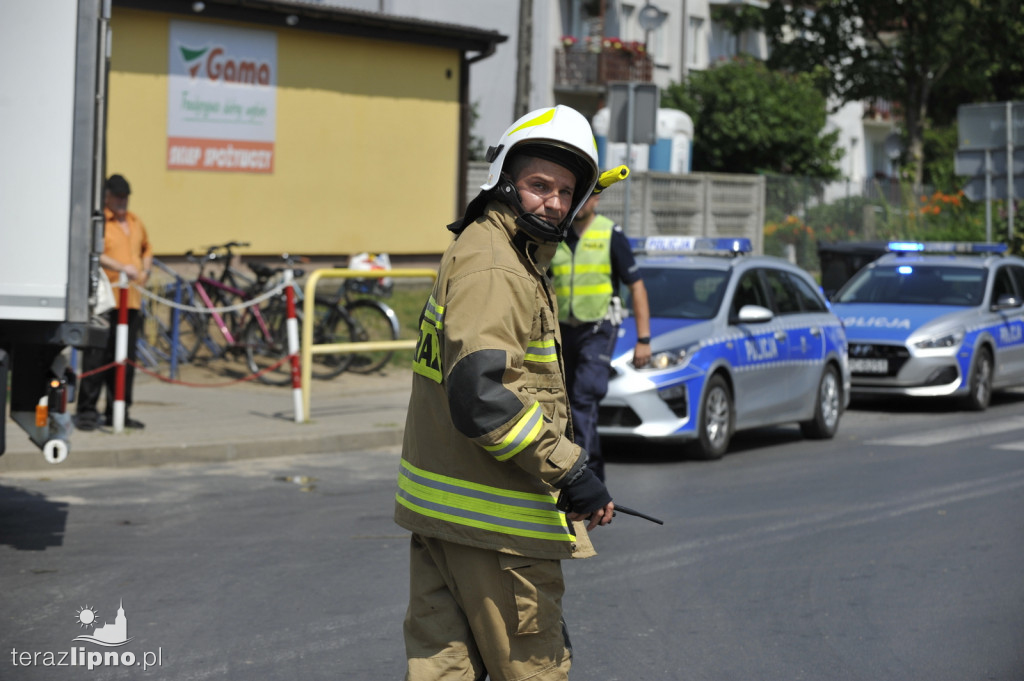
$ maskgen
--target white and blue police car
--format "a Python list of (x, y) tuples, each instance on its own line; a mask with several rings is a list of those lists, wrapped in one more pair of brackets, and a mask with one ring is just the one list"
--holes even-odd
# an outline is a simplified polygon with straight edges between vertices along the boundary
[[(800, 268), (776, 257), (752, 255), (749, 239), (715, 239), (680, 237), (650, 237), (632, 242), (650, 302), (652, 362), (640, 369), (631, 365), (637, 330), (633, 319), (623, 320), (612, 359), (613, 376), (599, 410), (599, 434), (605, 438), (640, 438), (691, 442), (699, 457), (713, 460), (724, 455), (736, 430), (796, 422), (808, 438), (833, 438), (849, 399), (850, 379), (845, 332), (812, 277)], [(631, 309), (631, 301), (624, 300), (623, 309)]]
[(1024, 385), (1024, 259), (1006, 255), (1006, 244), (945, 242), (891, 242), (887, 253), (860, 270), (833, 297), (833, 309), (844, 322), (849, 343), (853, 396), (898, 395), (921, 397), (953, 396), (962, 400), (964, 407), (980, 411), (988, 407), (993, 390)]

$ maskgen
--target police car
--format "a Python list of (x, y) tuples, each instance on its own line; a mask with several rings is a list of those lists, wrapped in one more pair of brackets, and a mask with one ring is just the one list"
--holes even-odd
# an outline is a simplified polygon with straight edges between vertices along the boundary
[(859, 395), (954, 396), (960, 398), (966, 408), (981, 411), (988, 406), (993, 390), (1024, 384), (1024, 259), (1005, 255), (1005, 244), (890, 242), (889, 251), (854, 275), (835, 295), (833, 308), (844, 323), (849, 341), (853, 393)]
[[(806, 437), (832, 438), (849, 401), (850, 380), (845, 332), (812, 278), (803, 270), (779, 258), (752, 255), (749, 239), (720, 239), (651, 237), (632, 241), (650, 302), (652, 362), (640, 369), (631, 364), (636, 338), (635, 320), (626, 318), (621, 326), (612, 361), (613, 376), (599, 412), (599, 434), (606, 438), (654, 438), (670, 441), (693, 441), (698, 456), (713, 460), (724, 455), (734, 432), (747, 428), (797, 422)], [(632, 309), (628, 299), (622, 309)]]

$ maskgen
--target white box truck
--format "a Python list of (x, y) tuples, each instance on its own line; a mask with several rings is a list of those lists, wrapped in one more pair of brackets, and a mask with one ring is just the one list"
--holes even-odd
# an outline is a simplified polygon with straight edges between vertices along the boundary
[(0, 30), (0, 160), (0, 394), (0, 454), (6, 450), (6, 409), (9, 400), (10, 416), (53, 464), (67, 458), (71, 421), (67, 400), (75, 379), (67, 364), (65, 349), (104, 344), (108, 330), (93, 320), (103, 238), (102, 190), (104, 173), (105, 87), (107, 75), (109, 35), (109, 0), (36, 0), (6, 3)]

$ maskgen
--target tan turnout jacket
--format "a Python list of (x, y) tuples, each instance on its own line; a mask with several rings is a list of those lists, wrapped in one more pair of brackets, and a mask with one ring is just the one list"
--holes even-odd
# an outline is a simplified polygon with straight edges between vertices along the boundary
[(519, 234), (512, 211), (492, 201), (483, 216), (459, 234), (443, 255), (436, 284), (423, 311), (401, 461), (395, 519), (400, 526), (425, 536), (518, 555), (555, 559), (589, 557), (595, 553), (582, 523), (570, 523), (555, 507), (557, 491), (553, 486), (573, 467), (583, 450), (572, 442), (561, 358), (561, 343), (553, 293), (544, 275), (556, 244), (541, 244)]

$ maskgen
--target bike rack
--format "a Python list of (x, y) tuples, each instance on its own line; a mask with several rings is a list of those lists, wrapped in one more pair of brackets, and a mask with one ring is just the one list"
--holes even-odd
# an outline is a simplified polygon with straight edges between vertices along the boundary
[(302, 330), (300, 338), (300, 387), (302, 394), (302, 422), (309, 421), (311, 396), (310, 389), (312, 378), (312, 355), (355, 351), (408, 350), (415, 349), (418, 339), (386, 341), (373, 341), (320, 344), (312, 344), (315, 298), (316, 286), (320, 279), (349, 278), (429, 278), (436, 281), (437, 271), (429, 269), (384, 269), (380, 270), (320, 269), (312, 272), (307, 279), (304, 290)]

